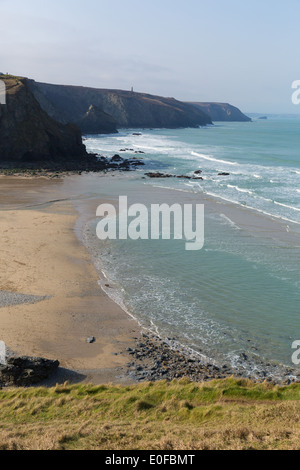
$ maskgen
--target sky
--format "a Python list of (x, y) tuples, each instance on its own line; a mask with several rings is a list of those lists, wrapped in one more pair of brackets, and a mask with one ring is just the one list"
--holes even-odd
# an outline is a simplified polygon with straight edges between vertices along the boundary
[(300, 106), (292, 104), (292, 82), (300, 79), (299, 53), (300, 45), (300, 0), (294, 0), (83, 0), (0, 0), (0, 72), (26, 76), (44, 82), (130, 90), (133, 85), (135, 91), (171, 97), (186, 101), (213, 101), (228, 102), (247, 112), (300, 114)]

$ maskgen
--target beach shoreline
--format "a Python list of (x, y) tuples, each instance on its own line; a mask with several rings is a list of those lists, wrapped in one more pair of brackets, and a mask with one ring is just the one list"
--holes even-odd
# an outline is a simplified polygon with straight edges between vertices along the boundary
[[(128, 358), (124, 351), (134, 344), (140, 333), (139, 325), (131, 318), (105, 294), (99, 286), (97, 274), (87, 251), (77, 238), (74, 229), (77, 218), (76, 209), (67, 201), (53, 203), (38, 209), (0, 210), (2, 240), (0, 254), (2, 269), (0, 277), (0, 291), (6, 293), (6, 303), (1, 303), (4, 297), (0, 295), (1, 340), (17, 355), (40, 356), (58, 360), (68, 376), (67, 370), (72, 370), (79, 374), (81, 379), (95, 383), (117, 382), (122, 383), (131, 382), (124, 372)], [(17, 298), (14, 303), (7, 301), (8, 293), (25, 296), (24, 302)], [(36, 206), (43, 201), (43, 196), (35, 198)], [(40, 301), (33, 302), (30, 296), (43, 297)], [(87, 343), (88, 337), (95, 337), (95, 342), (91, 344)], [(14, 194), (13, 203), (17, 202)]]
[[(0, 277), (0, 291), (42, 297), (40, 301), (8, 305), (0, 307), (1, 329), (0, 337), (15, 354), (41, 356), (60, 361), (61, 367), (57, 374), (42, 385), (50, 386), (67, 381), (100, 384), (108, 383), (123, 384), (132, 384), (144, 381), (171, 380), (175, 378), (186, 377), (195, 381), (207, 381), (217, 378), (224, 378), (234, 375), (261, 381), (274, 381), (271, 376), (250, 377), (242, 370), (233, 370), (227, 365), (217, 365), (212, 361), (203, 361), (200, 355), (179, 343), (173, 338), (164, 338), (146, 329), (108, 295), (107, 290), (115, 288), (101, 274), (84, 240), (83, 232), (88, 222), (95, 219), (95, 210), (99, 203), (109, 201), (96, 198), (80, 198), (73, 193), (74, 177), (65, 178), (68, 189), (62, 189), (62, 182), (35, 178), (27, 180), (6, 177), (5, 182), (6, 196), (1, 199), (0, 212), (2, 235), (1, 263), (4, 268)], [(86, 341), (91, 337), (96, 339), (92, 344)]]
[[(15, 193), (11, 202), (17, 205), (17, 209), (0, 209), (2, 234), (16, 232), (11, 236), (2, 239), (6, 244), (6, 249), (0, 251), (1, 264), (6, 267), (0, 278), (0, 303), (1, 339), (15, 355), (39, 356), (60, 361), (60, 368), (56, 374), (39, 385), (50, 386), (67, 381), (100, 384), (111, 383), (125, 385), (137, 383), (146, 380), (154, 381), (188, 376), (191, 380), (198, 381), (231, 376), (230, 371), (221, 371), (213, 365), (202, 364), (201, 360), (182, 348), (173, 347), (158, 336), (142, 327), (137, 320), (109, 297), (105, 290), (105, 283), (109, 282), (100, 271), (96, 269), (91, 256), (83, 242), (83, 230), (89, 220), (94, 217), (94, 205), (88, 200), (80, 201), (79, 205), (64, 199), (46, 202), (44, 194), (33, 198), (29, 210), (26, 202), (25, 208), (18, 207), (18, 199)], [(4, 292), (24, 297), (24, 301), (8, 304), (1, 304)], [(13, 177), (13, 181), (5, 180), (8, 185), (18, 181), (18, 192), (22, 193), (22, 182)], [(87, 338), (95, 338), (94, 342), (88, 343)], [(8, 197), (6, 203), (10, 208), (10, 202)], [(15, 270), (10, 266), (16, 264)], [(35, 189), (38, 182), (35, 178)]]

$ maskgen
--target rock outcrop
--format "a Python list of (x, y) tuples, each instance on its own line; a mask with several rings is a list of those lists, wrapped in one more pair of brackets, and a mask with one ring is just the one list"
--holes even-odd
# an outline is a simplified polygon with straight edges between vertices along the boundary
[(194, 102), (190, 104), (193, 104), (196, 108), (201, 110), (209, 116), (213, 122), (223, 121), (226, 122), (251, 122), (251, 118), (248, 117), (244, 114), (237, 108), (227, 103), (206, 103)]
[(0, 365), (0, 385), (5, 386), (11, 386), (28, 387), (39, 383), (51, 376), (59, 367), (59, 362), (42, 358), (20, 357), (9, 357), (5, 365)]
[(173, 128), (196, 127), (207, 125), (212, 123), (210, 117), (201, 110), (191, 104), (178, 101), (173, 98), (165, 98), (148, 94), (117, 90), (99, 89), (75, 86), (68, 86), (40, 83), (30, 80), (30, 86), (36, 98), (47, 113), (55, 119), (65, 123), (70, 122), (78, 123), (87, 112), (91, 105), (101, 110), (115, 120), (118, 128)]
[(27, 79), (7, 76), (0, 76), (6, 87), (6, 104), (0, 104), (0, 164), (2, 168), (34, 166), (52, 166), (56, 164), (63, 164), (82, 161), (87, 156), (86, 149), (82, 142), (80, 130), (72, 124), (63, 125), (50, 117), (41, 107), (29, 88)]

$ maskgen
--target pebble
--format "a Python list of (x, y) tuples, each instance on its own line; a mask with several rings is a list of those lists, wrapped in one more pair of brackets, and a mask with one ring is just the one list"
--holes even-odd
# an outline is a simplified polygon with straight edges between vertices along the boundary
[(88, 337), (86, 342), (89, 344), (91, 344), (95, 343), (96, 339), (95, 337)]

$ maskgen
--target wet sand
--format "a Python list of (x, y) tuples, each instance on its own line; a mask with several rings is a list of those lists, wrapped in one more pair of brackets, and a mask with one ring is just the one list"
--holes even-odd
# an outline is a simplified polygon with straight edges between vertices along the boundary
[[(208, 380), (235, 374), (243, 377), (243, 371), (232, 371), (228, 369), (215, 369), (213, 365), (204, 366), (198, 358), (189, 358), (189, 352), (166, 344), (157, 337), (144, 337), (145, 330), (101, 289), (101, 273), (96, 271), (90, 254), (82, 242), (83, 230), (88, 220), (95, 219), (96, 209), (100, 203), (116, 201), (116, 192), (122, 195), (122, 176), (116, 175), (95, 175), (72, 176), (59, 180), (50, 180), (42, 178), (0, 178), (0, 263), (0, 291), (5, 292), (6, 303), (11, 294), (15, 301), (10, 305), (2, 305), (0, 296), (0, 338), (11, 350), (20, 355), (40, 356), (61, 361), (61, 367), (58, 374), (42, 385), (53, 385), (57, 382), (87, 382), (97, 384), (112, 383), (129, 384), (144, 380), (172, 379), (178, 376), (188, 376), (193, 380)], [(208, 211), (221, 213), (240, 226), (260, 235), (273, 238), (275, 232), (278, 239), (295, 243), (298, 239), (298, 228), (241, 207), (201, 194), (198, 201), (205, 204)], [(173, 202), (174, 190), (159, 188), (155, 190), (141, 180), (139, 185), (133, 185), (128, 199), (134, 202)], [(180, 192), (183, 204), (192, 201), (194, 195), (188, 192)], [(25, 301), (17, 305), (18, 296), (12, 294), (21, 295)], [(96, 337), (94, 344), (87, 343), (88, 337)]]
[[(0, 225), (1, 240), (0, 249), (0, 291), (21, 294), (28, 296), (47, 296), (46, 300), (33, 303), (29, 302), (0, 307), (0, 339), (5, 342), (8, 348), (19, 355), (40, 356), (59, 360), (62, 368), (74, 370), (80, 375), (80, 379), (96, 383), (116, 382), (127, 383), (131, 381), (125, 373), (125, 367), (129, 360), (129, 356), (126, 350), (134, 345), (141, 332), (138, 323), (130, 317), (103, 292), (98, 283), (99, 279), (89, 255), (76, 236), (74, 229), (77, 218), (76, 211), (70, 202), (64, 201), (48, 204), (43, 208), (28, 210), (20, 207), (42, 204), (52, 199), (53, 190), (57, 195), (60, 183), (47, 182), (37, 180), (23, 181), (12, 178), (5, 181), (1, 188), (5, 188), (5, 196), (1, 194)], [(95, 337), (96, 341), (92, 344), (87, 343), (87, 337)], [(3, 210), (15, 205), (18, 210)], [(9, 186), (13, 190), (10, 198)]]

